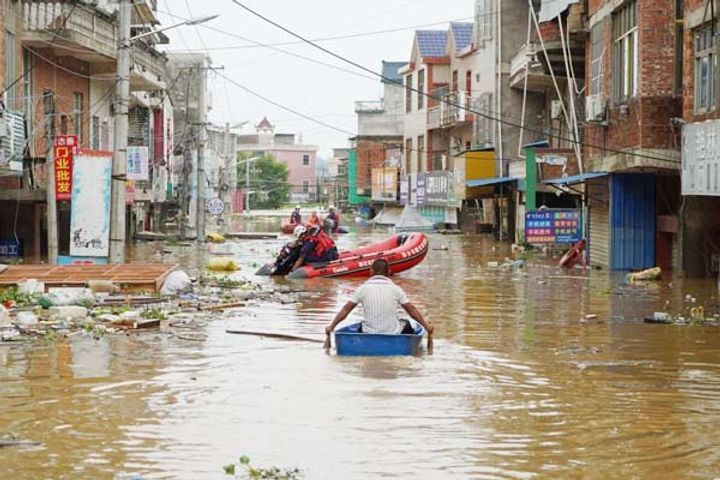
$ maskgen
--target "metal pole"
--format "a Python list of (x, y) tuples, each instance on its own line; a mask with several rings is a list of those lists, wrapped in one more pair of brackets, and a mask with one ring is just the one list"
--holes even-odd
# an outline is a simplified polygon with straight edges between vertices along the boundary
[[(199, 71), (201, 76), (199, 98), (199, 126), (200, 130), (198, 135), (197, 156), (197, 194), (196, 217), (197, 227), (196, 231), (197, 235), (196, 241), (204, 241), (205, 237), (206, 182), (205, 175), (205, 151), (207, 120), (206, 95), (207, 97), (207, 69), (204, 68)], [(203, 68), (205, 62), (203, 59)]]
[(112, 171), (110, 235), (110, 263), (124, 263), (126, 238), (125, 225), (125, 185), (127, 161), (128, 126), (128, 109), (130, 90), (130, 41), (131, 5), (129, 0), (119, 0), (119, 21), (117, 55), (116, 101), (114, 111), (114, 143)]
[(48, 255), (48, 264), (57, 264), (58, 254), (57, 210), (55, 184), (54, 151), (54, 147), (50, 147), (50, 152), (47, 157), (46, 174), (46, 192), (47, 214)]

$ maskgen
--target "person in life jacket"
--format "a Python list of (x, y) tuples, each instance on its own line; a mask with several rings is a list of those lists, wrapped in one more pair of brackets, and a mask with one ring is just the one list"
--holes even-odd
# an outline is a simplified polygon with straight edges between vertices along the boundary
[(586, 239), (582, 239), (572, 246), (561, 258), (558, 264), (558, 266), (566, 268), (572, 268), (579, 263), (584, 270), (586, 268), (586, 264), (584, 256), (584, 251), (586, 247)]
[(332, 205), (328, 207), (329, 212), (326, 217), (326, 220), (331, 220), (333, 223), (332, 233), (338, 233), (340, 226), (340, 216), (339, 214)]
[(339, 254), (336, 245), (332, 238), (328, 235), (318, 226), (314, 226), (309, 229), (303, 226), (299, 226), (295, 228), (294, 234), (302, 243), (301, 252), (299, 257), (293, 267), (293, 271), (308, 263), (328, 262), (339, 259)]
[(296, 205), (294, 210), (291, 215), (290, 219), (290, 223), (297, 224), (299, 225), (302, 224), (302, 217), (300, 213), (300, 205)]
[(316, 210), (313, 210), (311, 215), (308, 221), (309, 226), (320, 225), (320, 218), (318, 215)]

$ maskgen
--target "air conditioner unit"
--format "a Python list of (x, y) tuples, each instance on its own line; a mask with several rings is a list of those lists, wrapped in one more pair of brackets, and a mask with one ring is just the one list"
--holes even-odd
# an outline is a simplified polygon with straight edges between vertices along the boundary
[(563, 109), (563, 105), (561, 100), (552, 100), (551, 105), (551, 117), (554, 119), (561, 119), (562, 117)]
[(586, 121), (594, 123), (604, 123), (606, 120), (606, 101), (603, 94), (595, 94), (586, 96)]

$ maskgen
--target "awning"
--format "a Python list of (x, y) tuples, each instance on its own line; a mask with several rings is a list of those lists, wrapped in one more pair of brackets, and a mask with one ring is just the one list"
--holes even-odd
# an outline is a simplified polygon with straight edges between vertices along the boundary
[(570, 185), (575, 184), (582, 183), (590, 179), (602, 177), (609, 175), (607, 172), (589, 172), (587, 173), (581, 174), (558, 178), (544, 180), (543, 183), (553, 185)]
[(477, 187), (490, 186), (516, 182), (520, 179), (517, 177), (496, 177), (492, 178), (473, 180), (466, 180), (466, 187)]

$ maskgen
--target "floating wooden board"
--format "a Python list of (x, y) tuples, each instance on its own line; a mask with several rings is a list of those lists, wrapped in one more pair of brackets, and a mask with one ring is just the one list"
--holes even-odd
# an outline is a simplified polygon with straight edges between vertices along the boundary
[(160, 289), (165, 279), (179, 265), (143, 263), (133, 263), (131, 264), (103, 265), (70, 265), (66, 266), (44, 265), (23, 265), (11, 266), (0, 274), (0, 288), (10, 286), (29, 279), (35, 279), (44, 283), (46, 288), (50, 287), (71, 286), (85, 286), (89, 280), (103, 280), (112, 282), (125, 290), (142, 289), (156, 291)]

